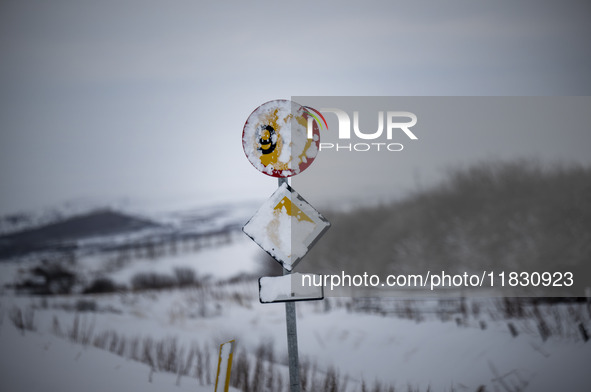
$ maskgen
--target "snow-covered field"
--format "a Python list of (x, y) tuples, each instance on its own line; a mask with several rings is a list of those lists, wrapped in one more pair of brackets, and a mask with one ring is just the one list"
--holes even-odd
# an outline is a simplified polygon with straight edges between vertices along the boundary
[[(178, 252), (153, 259), (130, 259), (115, 268), (95, 254), (77, 259), (77, 268), (88, 276), (100, 273), (101, 267), (109, 265), (112, 269), (103, 274), (121, 283), (127, 283), (138, 272), (155, 271), (166, 275), (180, 267), (194, 269), (199, 276), (211, 276), (201, 286), (104, 294), (33, 297), (15, 294), (6, 288), (0, 298), (0, 391), (143, 391), (170, 390), (213, 391), (219, 344), (234, 339), (238, 342), (232, 378), (240, 377), (239, 357), (251, 364), (246, 373), (254, 379), (262, 347), (271, 347), (264, 357), (263, 382), (259, 383), (257, 391), (286, 391), (287, 387), (285, 313), (283, 304), (260, 304), (258, 298), (258, 282), (253, 279), (231, 283), (224, 281), (240, 272), (254, 272), (257, 266), (257, 246), (245, 237), (235, 236), (228, 242), (215, 242), (197, 251)], [(326, 382), (330, 374), (338, 374), (340, 391), (362, 391), (362, 382), (375, 391), (401, 390), (434, 391), (591, 391), (591, 342), (584, 342), (576, 318), (589, 330), (591, 326), (587, 304), (543, 306), (542, 312), (550, 334), (543, 340), (535, 319), (508, 319), (502, 316), (492, 300), (482, 300), (478, 310), (443, 318), (427, 311), (433, 305), (419, 301), (409, 302), (415, 316), (358, 312), (350, 298), (329, 298), (322, 301), (297, 304), (299, 351), (308, 391), (331, 390)], [(202, 354), (200, 360), (192, 357), (186, 374), (164, 371), (137, 360), (151, 338), (155, 356), (159, 341), (175, 348), (177, 358), (187, 358), (192, 347)], [(14, 320), (18, 309), (34, 330), (17, 330)], [(3, 276), (17, 276), (21, 265), (6, 263), (1, 266)], [(517, 332), (517, 337), (511, 333), (509, 322)], [(112, 343), (116, 334), (119, 345)]]
[[(36, 333), (28, 332), (23, 335), (11, 324), (3, 325), (0, 335), (0, 345), (2, 352), (0, 359), (1, 378), (0, 387), (3, 391), (19, 392), (32, 391), (84, 391), (88, 392), (111, 391), (138, 391), (153, 392), (173, 389), (177, 391), (210, 392), (214, 389), (209, 385), (200, 385), (193, 379), (185, 379), (178, 383), (176, 375), (169, 373), (158, 373), (150, 375), (150, 369), (144, 364), (120, 357), (107, 351), (90, 346), (84, 346), (71, 342), (48, 333)], [(231, 387), (230, 391), (237, 391)]]

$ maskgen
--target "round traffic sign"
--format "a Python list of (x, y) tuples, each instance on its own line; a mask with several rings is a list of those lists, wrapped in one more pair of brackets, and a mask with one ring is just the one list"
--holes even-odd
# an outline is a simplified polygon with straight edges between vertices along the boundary
[(319, 150), (320, 137), (319, 126), (310, 109), (289, 100), (274, 100), (262, 104), (251, 113), (244, 126), (242, 138), (243, 149), (250, 163), (258, 170), (267, 175), (274, 177), (289, 177), (299, 174), (313, 162)]

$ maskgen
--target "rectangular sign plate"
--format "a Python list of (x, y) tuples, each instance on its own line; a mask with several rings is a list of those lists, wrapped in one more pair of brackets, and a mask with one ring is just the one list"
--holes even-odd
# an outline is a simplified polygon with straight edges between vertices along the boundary
[(324, 299), (324, 286), (315, 286), (311, 284), (302, 284), (304, 275), (309, 276), (310, 279), (306, 278), (305, 281), (313, 282), (312, 274), (293, 273), (281, 276), (271, 277), (263, 277), (259, 278), (259, 298), (261, 303), (271, 303), (280, 302), (299, 301), (320, 300)]

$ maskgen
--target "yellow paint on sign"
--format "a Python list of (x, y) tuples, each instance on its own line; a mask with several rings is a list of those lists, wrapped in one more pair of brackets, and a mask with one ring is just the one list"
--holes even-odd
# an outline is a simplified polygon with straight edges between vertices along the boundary
[(314, 221), (303, 212), (297, 205), (293, 204), (289, 198), (286, 196), (274, 207), (274, 211), (280, 212), (284, 207), (288, 215), (295, 218), (299, 221), (308, 221), (314, 224)]
[[(289, 170), (293, 167), (297, 167), (301, 163), (307, 161), (307, 151), (315, 141), (312, 139), (307, 139), (303, 152), (297, 157), (291, 157), (291, 162), (282, 162), (278, 160), (283, 148), (283, 143), (282, 132), (288, 132), (283, 130), (295, 117), (291, 113), (283, 118), (279, 118), (279, 110), (278, 108), (265, 115), (260, 117), (260, 121), (257, 127), (263, 128), (268, 125), (275, 130), (276, 134), (275, 149), (270, 153), (265, 153), (260, 156), (261, 163), (266, 167), (271, 166), (276, 170)], [(260, 139), (255, 140), (256, 148), (267, 151), (270, 145), (266, 143), (271, 140), (271, 136), (268, 131), (262, 130), (260, 135)], [(306, 127), (308, 122), (304, 116), (297, 116), (295, 119), (301, 126)], [(266, 144), (260, 144), (261, 140)]]
[[(282, 123), (286, 123), (291, 120), (291, 115), (287, 118), (280, 122), (278, 117), (278, 113), (279, 109), (275, 109), (274, 111), (270, 113), (266, 116), (262, 117), (262, 124), (270, 125), (277, 133), (276, 147), (273, 152), (269, 154), (265, 154), (261, 155), (260, 159), (262, 164), (266, 166), (272, 165), (275, 169), (280, 170), (287, 170), (289, 167), (285, 164), (280, 163), (278, 159), (282, 149), (283, 145), (283, 141), (281, 137), (281, 133), (279, 130), (281, 129)], [(264, 131), (262, 137), (264, 139), (270, 139), (271, 135), (266, 135)]]

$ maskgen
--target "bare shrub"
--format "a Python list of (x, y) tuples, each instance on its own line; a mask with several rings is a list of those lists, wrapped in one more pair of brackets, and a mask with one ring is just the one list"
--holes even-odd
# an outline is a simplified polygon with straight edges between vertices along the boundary
[(330, 367), (327, 372), (325, 376), (323, 391), (330, 392), (339, 392), (338, 378), (339, 378), (337, 371), (332, 367)]
[(243, 351), (242, 350), (238, 353), (236, 361), (233, 367), (234, 368), (233, 375), (231, 382), (232, 386), (245, 392), (250, 392), (251, 390), (249, 387), (250, 384), (249, 381), (250, 363), (247, 356), (247, 354)]
[(204, 355), (199, 345), (195, 345), (196, 355), (196, 362), (197, 360), (195, 371), (195, 376), (199, 381), (200, 385), (204, 385)]
[(124, 356), (127, 344), (127, 340), (125, 337), (121, 337), (123, 338), (120, 338), (118, 344), (115, 349), (114, 353), (120, 356)]
[(277, 371), (275, 379), (277, 380), (276, 385), (276, 390), (278, 391), (282, 391), (283, 389), (283, 380), (280, 373), (278, 372)]
[(551, 335), (551, 331), (546, 322), (543, 318), (538, 319), (537, 327), (538, 325), (538, 330), (543, 341), (546, 341)]
[(251, 383), (253, 392), (254, 391), (258, 391), (262, 390), (263, 377), (264, 375), (263, 361), (262, 357), (257, 355), (256, 360), (254, 371), (254, 373), (252, 377), (252, 383)]
[(509, 322), (507, 325), (510, 332), (513, 337), (517, 337), (518, 336), (518, 332), (516, 328), (513, 323)]
[(210, 358), (210, 354), (209, 350), (205, 349), (205, 363), (206, 375), (205, 373), (206, 379), (206, 384), (211, 384), (212, 382), (211, 377), (211, 373), (209, 370), (211, 369)]
[(106, 349), (112, 353), (116, 353), (120, 344), (120, 341), (123, 340), (123, 337), (120, 337), (118, 333), (114, 331), (109, 331), (107, 335), (108, 337), (108, 344), (106, 348)]
[(159, 370), (163, 370), (169, 372), (173, 372), (177, 369), (178, 353), (178, 345), (177, 338), (170, 338), (170, 337), (156, 342), (156, 359)]
[(129, 348), (128, 355), (130, 359), (137, 361), (141, 361), (140, 348), (140, 338), (138, 337), (134, 337), (130, 339), (129, 344)]
[(521, 318), (525, 317), (524, 301), (520, 298), (506, 297), (502, 299), (501, 307), (502, 311), (505, 318)]
[(174, 275), (178, 286), (181, 287), (191, 286), (197, 284), (197, 277), (195, 272), (193, 269), (184, 267), (179, 267), (174, 269)]
[(382, 392), (382, 385), (379, 381), (375, 381), (372, 391), (373, 392)]
[(535, 318), (537, 326), (538, 331), (543, 341), (545, 341), (553, 334), (549, 326), (541, 312), (539, 306), (535, 303), (533, 310), (533, 314)]
[(93, 340), (92, 345), (97, 348), (101, 349), (106, 350), (108, 346), (109, 336), (109, 332), (103, 332), (96, 335)]
[(27, 331), (36, 331), (36, 326), (34, 320), (34, 309), (30, 307), (23, 312), (19, 307), (13, 307), (9, 313), (9, 318), (12, 322), (15, 327), (20, 330), (23, 335)]
[(80, 314), (76, 314), (72, 323), (72, 327), (68, 329), (67, 334), (68, 339), (74, 342), (82, 344), (87, 345), (93, 342), (92, 338), (94, 333), (94, 321), (89, 321), (85, 318), (81, 319), (79, 315)]
[(310, 363), (309, 359), (306, 358), (301, 361), (300, 362), (300, 381), (302, 388), (303, 391), (308, 391), (307, 384), (308, 386), (310, 371)]
[(73, 321), (73, 325), (72, 326), (68, 331), (68, 338), (72, 341), (76, 342), (78, 341), (79, 329), (79, 324), (80, 320), (78, 315), (76, 315)]
[(98, 308), (98, 307), (95, 301), (93, 300), (79, 299), (81, 300), (76, 301), (75, 308), (77, 312), (96, 312)]
[(589, 335), (583, 323), (582, 322), (578, 324), (579, 330), (579, 331), (584, 342), (590, 341), (589, 340)]
[(84, 344), (82, 345), (87, 345), (91, 343), (94, 331), (94, 321), (87, 321), (87, 319), (85, 319), (82, 323), (79, 339), (79, 343)]
[(142, 362), (147, 364), (149, 365), (151, 369), (156, 369), (156, 361), (153, 348), (154, 346), (154, 342), (152, 338), (148, 337), (147, 337), (143, 339), (142, 352)]
[(188, 351), (187, 356), (183, 355), (184, 353), (184, 349), (181, 350), (179, 365), (177, 371), (177, 380), (176, 385), (179, 386), (180, 384), (181, 376), (189, 375), (190, 369), (193, 363), (196, 354), (197, 348), (195, 344), (193, 344)]

